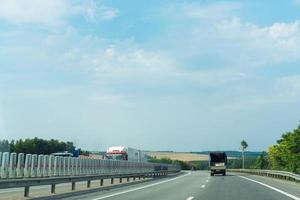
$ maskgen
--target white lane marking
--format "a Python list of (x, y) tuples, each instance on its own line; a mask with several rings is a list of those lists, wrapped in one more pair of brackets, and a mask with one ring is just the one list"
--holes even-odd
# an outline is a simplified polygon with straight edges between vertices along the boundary
[(209, 180), (206, 180), (206, 182), (209, 182)]
[(258, 181), (242, 176), (238, 176), (240, 177), (248, 180), (259, 184), (264, 186), (268, 188), (278, 192), (295, 200), (300, 200), (300, 198), (298, 197), (283, 191), (274, 187)]
[(185, 200), (191, 200), (195, 198), (192, 196), (190, 197), (189, 197)]
[(140, 190), (151, 187), (165, 183), (176, 180), (177, 179), (182, 178), (191, 174), (190, 171), (189, 173), (181, 176), (170, 179), (163, 181), (162, 181), (155, 183), (149, 185), (143, 186), (136, 188), (124, 191), (115, 193), (110, 195), (105, 196), (93, 199), (90, 200), (98, 200), (105, 199), (111, 197), (116, 196), (127, 193), (135, 191)]
[(205, 188), (205, 185), (201, 185), (201, 188)]

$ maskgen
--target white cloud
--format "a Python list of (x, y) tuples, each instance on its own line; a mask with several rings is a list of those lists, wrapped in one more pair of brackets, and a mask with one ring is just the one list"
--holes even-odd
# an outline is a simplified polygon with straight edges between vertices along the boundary
[(246, 68), (291, 62), (300, 60), (300, 27), (299, 20), (288, 22), (275, 22), (269, 25), (261, 26), (251, 22), (243, 20), (239, 15), (243, 8), (241, 4), (220, 2), (209, 4), (198, 3), (186, 4), (176, 4), (168, 9), (170, 11), (162, 15), (168, 22), (166, 30), (168, 31), (159, 41), (162, 47), (171, 52), (178, 59), (190, 60), (190, 58), (199, 58), (209, 55), (215, 60), (220, 60), (220, 64), (224, 67), (230, 66), (240, 68)]
[(256, 64), (260, 65), (277, 63), (300, 59), (300, 49), (299, 45), (300, 39), (300, 29), (299, 22), (297, 21), (289, 23), (275, 23), (270, 26), (260, 27), (254, 24), (246, 22), (243, 22), (237, 18), (232, 19), (224, 21), (217, 25), (216, 31), (225, 41), (234, 43), (229, 47), (234, 54), (241, 56), (243, 62), (248, 61), (252, 64)]
[(117, 15), (117, 10), (92, 1), (82, 1), (60, 0), (45, 0), (41, 1), (37, 0), (10, 0), (1, 2), (0, 11), (0, 19), (19, 24), (22, 23), (34, 23), (48, 25), (56, 25), (61, 24), (67, 21), (69, 17), (80, 15), (84, 17), (90, 21), (107, 20), (114, 19)]
[[(132, 42), (127, 41), (107, 44), (92, 39), (87, 41), (85, 40), (79, 42), (81, 45), (70, 49), (64, 53), (65, 61), (67, 63), (69, 62), (78, 64), (82, 67), (87, 68), (92, 71), (97, 75), (101, 76), (107, 74), (122, 74), (126, 76), (130, 74), (149, 75), (148, 73), (167, 73), (176, 69), (176, 63), (162, 52), (158, 51), (160, 50), (154, 51), (145, 49)], [(89, 48), (89, 52), (86, 52), (87, 48)]]
[(169, 7), (170, 14), (172, 14), (176, 16), (182, 17), (190, 19), (207, 20), (216, 20), (229, 17), (230, 16), (232, 16), (232, 13), (239, 9), (242, 6), (238, 3), (226, 2), (215, 2), (217, 3), (203, 4), (190, 3), (188, 4), (177, 4), (174, 6)]
[(0, 18), (15, 23), (34, 23), (49, 24), (56, 23), (66, 16), (69, 11), (70, 5), (70, 1), (66, 0), (50, 0), (46, 1), (32, 0), (28, 0), (24, 1), (20, 0), (10, 0), (1, 2), (0, 11)]
[(96, 4), (91, 4), (86, 7), (85, 12), (87, 19), (92, 21), (94, 22), (100, 20), (110, 20), (116, 17), (118, 13), (118, 10), (114, 8), (103, 6)]

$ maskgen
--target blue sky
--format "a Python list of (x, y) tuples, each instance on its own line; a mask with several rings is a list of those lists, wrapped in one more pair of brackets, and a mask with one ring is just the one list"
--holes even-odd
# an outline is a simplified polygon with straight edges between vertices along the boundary
[(10, 139), (33, 137), (50, 138), (73, 141), (76, 145), (86, 149), (101, 150), (113, 145), (126, 145), (143, 149), (156, 150), (194, 151), (209, 150), (237, 150), (242, 139), (248, 141), (250, 150), (263, 150), (275, 142), (286, 131), (292, 130), (299, 124), (300, 102), (300, 2), (296, 0), (260, 1), (251, 0), (239, 1), (214, 1), (210, 0), (196, 1), (163, 0), (143, 1), (137, 0), (129, 1), (117, 0), (113, 1), (29, 0), (11, 0), (2, 3), (0, 9), (0, 137)]

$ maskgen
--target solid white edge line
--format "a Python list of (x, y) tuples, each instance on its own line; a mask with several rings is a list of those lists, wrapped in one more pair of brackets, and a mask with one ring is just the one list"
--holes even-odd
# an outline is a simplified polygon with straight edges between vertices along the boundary
[(295, 200), (300, 200), (300, 198), (291, 194), (288, 193), (272, 186), (266, 184), (252, 179), (242, 176), (238, 176), (245, 179), (256, 183), (262, 185), (266, 187), (282, 194)]
[(192, 196), (190, 197), (189, 197), (185, 200), (191, 200), (195, 198)]
[(105, 199), (111, 197), (116, 196), (127, 193), (143, 189), (151, 187), (165, 183), (176, 180), (177, 179), (182, 178), (191, 174), (190, 171), (189, 173), (184, 175), (180, 176), (170, 179), (162, 181), (148, 185), (143, 186), (120, 192), (115, 193), (110, 195), (105, 196), (92, 199), (90, 200), (98, 200)]

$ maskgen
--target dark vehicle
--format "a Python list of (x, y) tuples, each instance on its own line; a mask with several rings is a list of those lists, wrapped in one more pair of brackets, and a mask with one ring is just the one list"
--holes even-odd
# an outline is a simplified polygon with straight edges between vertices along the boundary
[(227, 156), (225, 152), (211, 152), (209, 155), (209, 164), (211, 172), (211, 176), (214, 176), (214, 174), (222, 174), (224, 177), (226, 174)]

